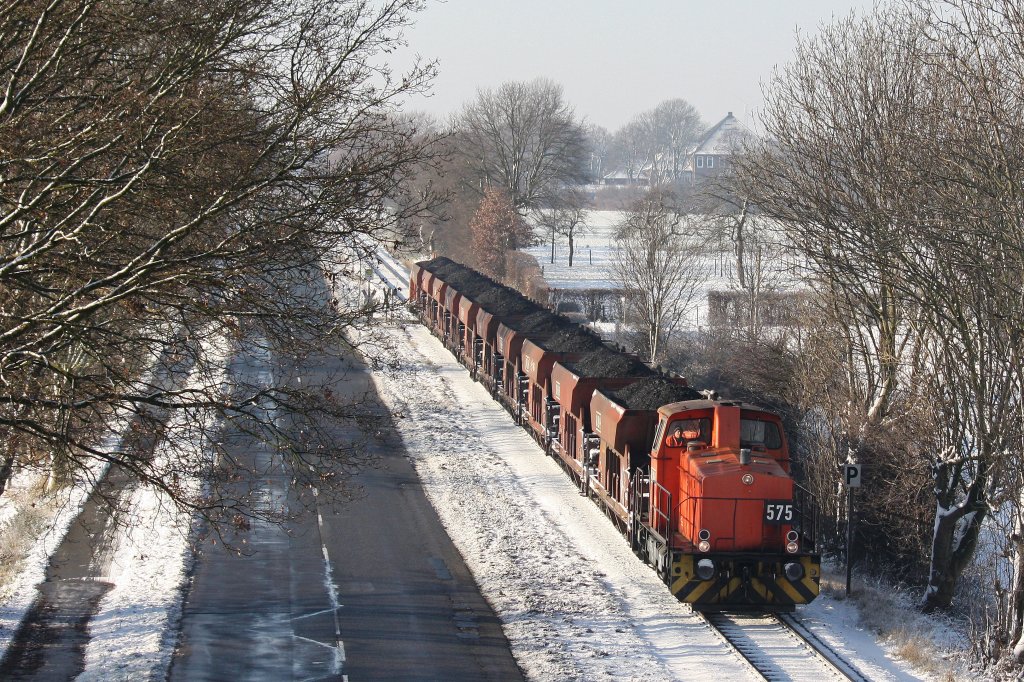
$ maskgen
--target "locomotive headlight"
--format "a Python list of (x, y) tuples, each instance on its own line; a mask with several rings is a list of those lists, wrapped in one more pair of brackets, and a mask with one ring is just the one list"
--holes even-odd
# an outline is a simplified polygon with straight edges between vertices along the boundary
[(697, 562), (696, 571), (697, 577), (702, 580), (709, 580), (714, 576), (715, 570), (714, 562), (710, 559), (704, 558), (706, 559), (701, 559)]
[(799, 538), (798, 532), (794, 530), (789, 530), (786, 535), (787, 542), (796, 542)]
[(795, 541), (791, 541), (787, 543), (786, 548), (787, 552), (793, 554), (797, 553), (799, 549), (799, 544)]
[(741, 478), (742, 483), (746, 485), (752, 485), (754, 481), (754, 476), (750, 473), (745, 473)]
[(707, 540), (701, 540), (698, 544), (698, 550), (703, 553), (709, 552), (711, 548), (710, 542)]
[(784, 570), (785, 574), (788, 580), (795, 582), (801, 579), (804, 574), (803, 566), (799, 563), (795, 562), (785, 563)]

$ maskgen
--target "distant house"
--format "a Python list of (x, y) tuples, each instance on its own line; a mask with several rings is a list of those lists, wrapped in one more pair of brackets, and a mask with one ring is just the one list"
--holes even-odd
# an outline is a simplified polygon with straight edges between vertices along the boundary
[(669, 157), (667, 153), (656, 153), (654, 160), (639, 168), (614, 170), (601, 177), (601, 184), (607, 186), (637, 186), (644, 187), (669, 182), (685, 185), (695, 185), (728, 166), (729, 158), (746, 138), (753, 137), (753, 133), (730, 112), (725, 117), (706, 131), (696, 143), (688, 149), (680, 168), (677, 160)]
[(726, 117), (710, 128), (688, 153), (686, 169), (687, 177), (691, 184), (698, 184), (702, 180), (726, 168), (729, 162), (729, 158), (739, 147), (743, 140), (753, 136), (752, 132), (729, 111)]

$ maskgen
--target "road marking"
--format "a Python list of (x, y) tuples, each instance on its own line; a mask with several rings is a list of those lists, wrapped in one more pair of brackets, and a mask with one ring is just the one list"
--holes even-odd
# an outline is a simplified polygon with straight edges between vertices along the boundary
[(334, 609), (325, 609), (318, 611), (291, 618), (290, 620), (294, 621), (317, 616), (334, 611)]
[[(324, 584), (327, 591), (331, 607), (334, 623), (336, 643), (334, 667), (332, 672), (336, 674), (340, 673), (346, 660), (346, 655), (343, 641), (341, 635), (340, 621), (338, 612), (341, 607), (338, 596), (336, 586), (333, 580), (333, 573), (328, 549), (324, 541), (324, 524), (322, 516), (318, 508), (317, 514), (318, 526), (320, 532), (322, 552), (324, 559)], [(315, 498), (318, 497), (318, 489), (314, 486), (312, 490)], [(347, 675), (342, 677), (347, 680)]]

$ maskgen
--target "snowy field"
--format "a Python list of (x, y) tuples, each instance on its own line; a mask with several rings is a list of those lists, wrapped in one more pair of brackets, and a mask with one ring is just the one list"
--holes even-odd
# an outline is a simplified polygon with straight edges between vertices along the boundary
[[(543, 242), (524, 250), (537, 259), (549, 287), (557, 289), (619, 289), (615, 273), (616, 250), (615, 234), (627, 217), (627, 211), (589, 211), (586, 226), (575, 240), (575, 248), (572, 268), (568, 264), (568, 246), (565, 236), (556, 238), (553, 263), (550, 236), (537, 232)], [(707, 291), (729, 291), (737, 288), (733, 256), (723, 248), (711, 248), (706, 256), (700, 260), (701, 275), (705, 281), (699, 288), (700, 294), (683, 327), (694, 330), (706, 322), (707, 316)], [(784, 289), (789, 289), (798, 285), (792, 275), (794, 263), (781, 256), (764, 265), (774, 273), (767, 277)]]

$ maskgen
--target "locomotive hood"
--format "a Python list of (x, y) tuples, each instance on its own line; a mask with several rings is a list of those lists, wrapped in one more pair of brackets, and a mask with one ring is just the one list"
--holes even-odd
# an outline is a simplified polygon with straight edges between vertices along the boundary
[(738, 451), (712, 453), (689, 458), (689, 472), (695, 484), (693, 491), (697, 501), (692, 518), (696, 528), (709, 530), (713, 548), (718, 551), (763, 551), (771, 549), (781, 550), (783, 543), (781, 528), (767, 529), (762, 522), (769, 506), (775, 504), (791, 509), (793, 494), (793, 482), (776, 460), (766, 456), (752, 456), (749, 464), (741, 464)]
[[(786, 491), (791, 490), (791, 480), (778, 462), (771, 457), (752, 453), (749, 464), (741, 464), (738, 451), (708, 451), (688, 458), (690, 474), (703, 484), (706, 495), (716, 492), (731, 492), (730, 497), (749, 497), (760, 491), (777, 488), (780, 484), (786, 486)], [(747, 484), (745, 477), (748, 473), (752, 481)]]

